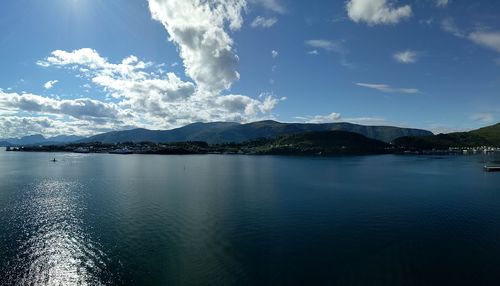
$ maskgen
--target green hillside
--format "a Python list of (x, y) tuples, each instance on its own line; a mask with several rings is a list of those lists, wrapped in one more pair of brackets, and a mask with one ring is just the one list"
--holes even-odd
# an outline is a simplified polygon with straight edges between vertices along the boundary
[(296, 154), (300, 155), (319, 154), (325, 155), (332, 154), (356, 154), (379, 153), (385, 152), (385, 148), (390, 144), (373, 139), (368, 138), (362, 135), (350, 132), (342, 131), (319, 131), (317, 132), (310, 132), (283, 136), (273, 140), (265, 140), (249, 142), (244, 144), (246, 149), (253, 149), (253, 153), (266, 154)]
[(450, 147), (476, 147), (483, 146), (500, 147), (500, 124), (490, 126), (468, 132), (460, 132), (427, 136), (416, 137), (414, 136), (408, 136), (399, 138), (394, 141), (395, 145), (400, 147), (412, 149), (446, 149)]
[(470, 132), (470, 133), (484, 138), (496, 146), (500, 147), (500, 123), (494, 125), (478, 129)]

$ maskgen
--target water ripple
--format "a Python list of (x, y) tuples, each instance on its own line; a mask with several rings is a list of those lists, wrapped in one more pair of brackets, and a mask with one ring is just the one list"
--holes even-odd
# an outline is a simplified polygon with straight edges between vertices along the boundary
[(83, 187), (80, 183), (46, 179), (33, 186), (27, 186), (22, 193), (21, 203), (11, 210), (13, 232), (18, 232), (22, 234), (17, 240), (16, 256), (8, 263), (10, 267), (4, 275), (3, 282), (21, 285), (103, 285), (101, 278), (106, 271), (106, 256), (99, 244), (91, 236), (83, 221), (85, 213), (85, 194)]

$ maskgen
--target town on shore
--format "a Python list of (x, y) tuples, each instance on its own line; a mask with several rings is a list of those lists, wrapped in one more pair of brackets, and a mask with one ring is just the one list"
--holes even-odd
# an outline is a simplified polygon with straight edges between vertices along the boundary
[(500, 152), (500, 148), (492, 146), (450, 146), (446, 148), (418, 148), (414, 146), (405, 146), (397, 142), (387, 143), (367, 138), (361, 135), (342, 131), (331, 131), (327, 132), (311, 132), (280, 137), (273, 139), (259, 139), (238, 143), (209, 144), (201, 141), (194, 141), (167, 143), (141, 142), (106, 143), (98, 142), (74, 143), (65, 144), (13, 146), (7, 147), (5, 151), (16, 152), (57, 152), (90, 153), (131, 154), (162, 154), (166, 155), (199, 154), (235, 154), (258, 155), (313, 155), (317, 156), (370, 154), (470, 154)]

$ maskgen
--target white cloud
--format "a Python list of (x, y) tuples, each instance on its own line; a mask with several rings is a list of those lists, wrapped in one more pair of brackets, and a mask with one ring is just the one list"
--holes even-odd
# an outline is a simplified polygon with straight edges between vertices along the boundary
[(301, 117), (294, 117), (306, 123), (327, 123), (344, 122), (348, 122), (356, 124), (367, 125), (384, 125), (388, 123), (384, 118), (376, 117), (359, 117), (343, 118), (340, 113), (333, 112), (326, 115), (320, 115)]
[(58, 80), (49, 80), (51, 81), (47, 81), (44, 85), (44, 88), (48, 90), (48, 89), (52, 89), (54, 85), (58, 83)]
[(276, 50), (272, 50), (271, 53), (272, 58), (275, 58), (279, 56), (279, 54)]
[(341, 120), (341, 114), (339, 113), (332, 112), (332, 113), (325, 115), (318, 115), (308, 118), (304, 118), (306, 123), (326, 123), (337, 122)]
[(233, 41), (225, 29), (227, 25), (232, 30), (237, 30), (241, 27), (243, 20), (241, 13), (246, 6), (246, 0), (235, 0), (227, 2), (215, 0), (204, 1), (188, 0), (179, 1), (157, 0), (149, 0), (149, 8), (153, 18), (163, 24), (169, 35), (169, 40), (176, 44), (180, 51), (180, 56), (184, 63), (186, 74), (194, 80), (200, 89), (213, 93), (217, 93), (230, 88), (232, 84), (241, 77), (236, 70), (239, 60), (233, 49)]
[(436, 6), (439, 7), (445, 7), (449, 4), (450, 0), (436, 0)]
[(360, 83), (356, 83), (357, 86), (373, 89), (386, 93), (396, 93), (415, 94), (419, 93), (421, 92), (417, 89), (413, 88), (395, 88), (390, 86), (386, 84), (380, 84)]
[(253, 4), (258, 5), (264, 7), (264, 8), (280, 14), (283, 14), (287, 12), (287, 10), (285, 6), (281, 1), (282, 0), (250, 0), (249, 2)]
[(246, 96), (238, 95), (230, 95), (219, 97), (217, 103), (222, 106), (226, 108), (230, 113), (234, 113), (238, 114), (242, 109), (245, 115), (250, 116), (255, 116), (261, 113), (267, 113), (271, 111), (281, 99), (278, 99), (270, 94), (264, 93), (260, 95), (260, 98), (263, 98), (263, 101), (252, 99)]
[(306, 53), (309, 55), (319, 55), (319, 54), (318, 50), (314, 49), (315, 50), (311, 50)]
[[(62, 130), (61, 126), (56, 126), (55, 121), (47, 117), (30, 117), (8, 116), (2, 115), (0, 122), (0, 138), (17, 138), (20, 134), (25, 135), (42, 134), (50, 134), (52, 130), (56, 134)], [(76, 134), (74, 133), (67, 133), (70, 134)]]
[[(271, 117), (272, 109), (285, 98), (278, 99), (274, 94), (263, 93), (257, 98), (239, 94), (225, 94), (240, 77), (236, 69), (239, 59), (233, 48), (234, 44), (228, 30), (235, 31), (241, 28), (243, 21), (242, 13), (247, 7), (246, 0), (223, 1), (219, 0), (185, 0), (181, 1), (159, 0), (149, 0), (149, 7), (152, 17), (164, 26), (171, 42), (177, 46), (188, 79), (164, 70), (165, 64), (155, 65), (149, 62), (145, 62), (132, 55), (117, 63), (112, 63), (93, 49), (85, 48), (72, 51), (55, 50), (48, 57), (37, 62), (38, 66), (63, 68), (75, 73), (77, 77), (89, 81), (85, 85), (91, 84), (105, 92), (106, 96), (103, 100), (85, 98), (66, 100), (30, 94), (11, 94), (0, 97), (0, 114), (21, 117), (28, 113), (38, 116), (45, 116), (62, 124), (78, 124), (84, 132), (93, 132), (130, 127), (141, 127), (153, 129), (167, 129), (199, 121), (234, 121), (247, 122)], [(263, 0), (258, 2), (267, 8), (283, 14), (286, 9), (277, 1)]]
[(84, 54), (92, 54), (92, 57), (81, 58), (82, 50), (76, 50), (71, 52), (58, 51), (53, 53), (47, 58), (39, 62), (40, 65), (47, 67), (53, 66), (66, 68), (80, 73), (76, 76), (81, 76), (97, 86), (103, 88), (106, 93), (118, 101), (116, 105), (121, 111), (133, 114), (132, 118), (125, 124), (140, 127), (160, 129), (175, 127), (198, 121), (248, 121), (258, 119), (265, 114), (269, 113), (279, 101), (272, 93), (256, 99), (243, 95), (222, 95), (198, 88), (195, 83), (183, 80), (172, 72), (156, 72), (152, 64), (141, 61), (134, 56), (127, 57), (118, 64), (114, 64), (109, 62), (95, 51), (85, 51)]
[(87, 136), (93, 135), (97, 132), (106, 132), (114, 130), (118, 128), (132, 128), (132, 126), (120, 125), (116, 125), (112, 122), (92, 122), (92, 124), (84, 120), (61, 120), (52, 116), (36, 116), (36, 117), (12, 115), (2, 115), (0, 118), (0, 138), (13, 138), (27, 135), (40, 134), (47, 136), (52, 136), (64, 134), (69, 134)]
[(396, 61), (400, 63), (407, 64), (416, 63), (418, 59), (418, 56), (416, 52), (411, 50), (408, 50), (404, 51), (398, 52), (393, 55), (393, 57)]
[(118, 64), (109, 63), (106, 59), (102, 57), (94, 50), (85, 48), (70, 52), (57, 50), (51, 53), (51, 55), (37, 64), (47, 67), (53, 66), (66, 67), (72, 70), (77, 70), (85, 77), (89, 78), (91, 82), (102, 87), (111, 94), (114, 98), (141, 99), (155, 97), (167, 101), (182, 99), (193, 95), (195, 91), (195, 85), (191, 82), (185, 82), (171, 72), (164, 75), (145, 71), (152, 64), (140, 61), (134, 56), (130, 56), (124, 59)]
[(251, 26), (252, 27), (258, 27), (267, 28), (271, 27), (275, 24), (276, 24), (278, 20), (274, 17), (266, 18), (261, 16), (258, 16), (252, 21)]
[(120, 110), (116, 104), (110, 103), (105, 103), (100, 101), (87, 98), (83, 98), (68, 100), (59, 100), (45, 97), (33, 94), (26, 94), (8, 93), (0, 92), (0, 109), (9, 110), (30, 112), (40, 114), (67, 115), (77, 119), (82, 119), (90, 121), (113, 120), (117, 120), (130, 116), (124, 111)]
[(500, 53), (500, 32), (487, 32), (477, 31), (469, 34), (468, 38), (475, 43), (481, 45), (485, 47), (493, 50), (499, 53)]
[(393, 1), (385, 0), (349, 0), (346, 5), (349, 18), (355, 22), (365, 22), (370, 25), (383, 24), (394, 24), (398, 23), (404, 19), (409, 18), (412, 14), (411, 6), (407, 5), (395, 7)]
[(83, 49), (76, 50), (72, 52), (68, 52), (60, 50), (56, 50), (51, 53), (51, 55), (44, 60), (36, 62), (37, 64), (44, 67), (48, 67), (52, 65), (64, 66), (65, 65), (83, 65), (88, 66), (93, 69), (102, 68), (106, 67), (106, 59), (102, 58), (95, 50), (88, 48), (81, 48)]

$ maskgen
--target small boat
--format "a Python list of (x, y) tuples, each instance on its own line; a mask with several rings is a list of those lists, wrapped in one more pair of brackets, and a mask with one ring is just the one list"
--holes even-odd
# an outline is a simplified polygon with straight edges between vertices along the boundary
[(108, 152), (111, 154), (120, 154), (124, 155), (129, 154), (133, 154), (133, 152), (129, 150), (129, 149), (125, 147), (125, 148), (118, 149)]
[(85, 154), (90, 153), (90, 152), (89, 148), (79, 147), (76, 149), (72, 151), (75, 153), (80, 153)]
[(485, 165), (484, 168), (485, 171), (488, 172), (500, 172), (500, 165)]

